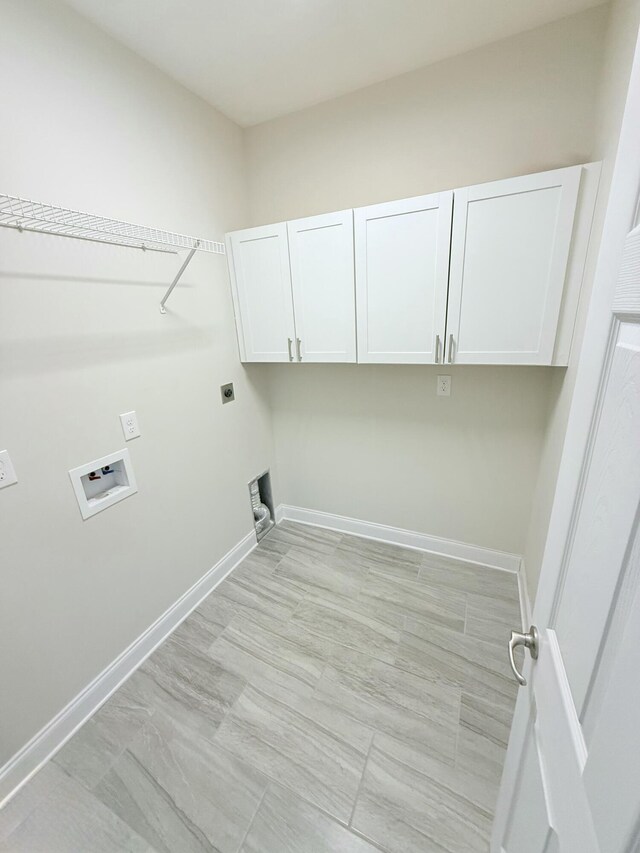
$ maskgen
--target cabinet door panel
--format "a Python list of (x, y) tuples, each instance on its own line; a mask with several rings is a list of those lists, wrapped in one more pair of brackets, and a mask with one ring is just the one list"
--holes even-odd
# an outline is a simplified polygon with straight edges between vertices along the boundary
[(486, 184), (455, 191), (447, 332), (449, 349), (446, 358), (457, 363), (551, 364), (572, 235), (575, 212), (582, 166)]
[(294, 342), (295, 332), (289, 263), (286, 222), (231, 233), (228, 237), (232, 289), (242, 362), (286, 362), (290, 360), (288, 340)]
[(356, 287), (358, 341), (358, 361), (374, 363), (436, 363), (441, 357), (444, 340), (452, 203), (452, 192), (437, 194), (362, 208), (355, 211)]
[(301, 360), (308, 362), (356, 362), (355, 298), (353, 231), (353, 211), (349, 210), (287, 222), (289, 244), (296, 330), (300, 343)]

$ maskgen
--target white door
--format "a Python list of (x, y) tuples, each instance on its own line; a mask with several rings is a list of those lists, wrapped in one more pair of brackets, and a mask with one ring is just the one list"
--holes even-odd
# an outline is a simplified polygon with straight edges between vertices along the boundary
[(296, 329), (296, 359), (307, 362), (356, 362), (356, 334), (354, 264), (353, 210), (347, 210), (287, 222)]
[(245, 362), (285, 362), (293, 360), (293, 349), (296, 335), (295, 330), (286, 223), (281, 223), (233, 232), (227, 235), (227, 247), (241, 359)]
[(444, 342), (452, 205), (452, 192), (436, 194), (360, 208), (354, 211), (356, 258), (356, 287), (358, 350), (358, 361), (373, 363), (437, 363), (442, 360)]
[(533, 617), (540, 633), (539, 658), (524, 665), (528, 682), (518, 697), (496, 814), (491, 850), (495, 853), (638, 853), (640, 845), (640, 228), (633, 228), (640, 176), (640, 65), (635, 64), (600, 250), (593, 293)]
[(568, 168), (469, 187), (455, 191), (447, 329), (447, 360), (457, 363), (478, 364), (551, 364), (570, 248), (582, 166)]

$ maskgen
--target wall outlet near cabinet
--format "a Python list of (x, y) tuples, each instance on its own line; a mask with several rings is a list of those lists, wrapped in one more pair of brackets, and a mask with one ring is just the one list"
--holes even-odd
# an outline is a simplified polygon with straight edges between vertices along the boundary
[(7, 449), (0, 452), (0, 489), (18, 482), (16, 474)]
[(451, 392), (451, 375), (437, 375), (437, 396), (450, 396)]
[(137, 419), (136, 411), (132, 411), (120, 415), (120, 418), (125, 440), (130, 440), (141, 435)]

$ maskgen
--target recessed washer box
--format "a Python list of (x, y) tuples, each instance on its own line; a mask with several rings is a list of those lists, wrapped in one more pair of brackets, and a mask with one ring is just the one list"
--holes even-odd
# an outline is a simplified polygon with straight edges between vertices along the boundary
[(128, 449), (124, 449), (70, 470), (69, 474), (83, 519), (88, 518), (138, 491)]

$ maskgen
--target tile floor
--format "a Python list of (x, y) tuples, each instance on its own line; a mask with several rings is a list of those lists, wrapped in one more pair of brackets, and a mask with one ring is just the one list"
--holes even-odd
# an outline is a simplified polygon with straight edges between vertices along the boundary
[(459, 853), (487, 850), (493, 809), (517, 690), (506, 661), (506, 637), (520, 621), (515, 575), (307, 526), (283, 523), (227, 578), (0, 814), (0, 851), (50, 853), (132, 851), (166, 853), (316, 853), (384, 851), (403, 853)]

